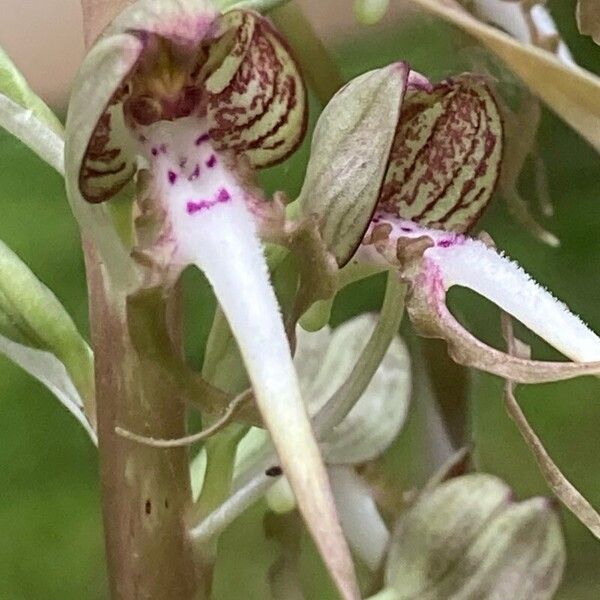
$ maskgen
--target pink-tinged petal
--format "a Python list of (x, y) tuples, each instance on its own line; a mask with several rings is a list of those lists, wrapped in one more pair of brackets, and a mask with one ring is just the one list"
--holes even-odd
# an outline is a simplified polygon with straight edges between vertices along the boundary
[(306, 90), (299, 69), (285, 41), (266, 19), (257, 14), (239, 10), (234, 10), (224, 15), (220, 23), (218, 35), (220, 39), (211, 45), (207, 65), (219, 64), (206, 81), (206, 88), (209, 94), (208, 107), (208, 116), (210, 123), (210, 134), (219, 149), (228, 149), (244, 154), (253, 166), (259, 168), (270, 166), (287, 158), (300, 145), (306, 130), (308, 110)]
[(413, 77), (405, 96), (399, 123), (391, 153), (389, 166), (381, 193), (380, 204), (381, 209), (424, 226), (461, 232), (468, 230), (479, 217), (491, 198), (497, 182), (502, 154), (502, 123), (496, 104), (486, 84), (481, 78), (465, 74), (431, 86)]

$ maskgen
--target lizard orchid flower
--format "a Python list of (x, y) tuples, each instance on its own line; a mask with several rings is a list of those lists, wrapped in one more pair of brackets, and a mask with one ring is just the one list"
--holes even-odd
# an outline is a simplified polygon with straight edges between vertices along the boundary
[(138, 202), (143, 214), (136, 221), (138, 237), (134, 254), (151, 275), (169, 283), (188, 265), (196, 265), (208, 278), (236, 338), (255, 393), (257, 403), (309, 527), (343, 597), (357, 597), (351, 560), (338, 522), (327, 476), (302, 398), (278, 306), (259, 238), (259, 230), (274, 209), (250, 181), (253, 169), (270, 166), (287, 158), (300, 144), (306, 128), (307, 100), (304, 83), (284, 40), (266, 19), (251, 11), (235, 10), (220, 15), (207, 0), (172, 2), (141, 1), (121, 14), (101, 37), (85, 61), (71, 102), (67, 127), (67, 172), (71, 194), (97, 204), (114, 198), (137, 175), (144, 188)]
[[(502, 159), (503, 127), (496, 104), (483, 77), (464, 74), (433, 85), (403, 64), (396, 64), (355, 79), (334, 98), (318, 124), (313, 142), (313, 156), (320, 156), (308, 168), (307, 178), (300, 199), (302, 211), (320, 215), (323, 235), (341, 267), (347, 263), (368, 263), (384, 268), (396, 267), (401, 277), (410, 284), (411, 293), (406, 309), (422, 335), (444, 338), (455, 361), (524, 383), (554, 380), (574, 376), (595, 369), (597, 365), (539, 362), (513, 357), (492, 348), (475, 338), (454, 318), (446, 304), (446, 293), (451, 286), (468, 287), (497, 305), (576, 363), (600, 361), (600, 338), (562, 304), (529, 277), (518, 265), (479, 239), (468, 235), (493, 196)], [(393, 101), (398, 102), (396, 126), (392, 133), (380, 133), (369, 148), (369, 121), (383, 110), (390, 112), (390, 93), (381, 98), (382, 87), (395, 79), (398, 91)], [(323, 141), (334, 137), (362, 139), (364, 156), (354, 152), (353, 157), (342, 140), (335, 148), (326, 148)], [(335, 167), (327, 177), (339, 182), (332, 193), (326, 194), (319, 168), (324, 160)], [(363, 111), (348, 112), (345, 118), (353, 124), (340, 126), (330, 117), (354, 102), (363, 106)], [(348, 190), (354, 183), (359, 192), (353, 196)], [(351, 159), (353, 172), (344, 174)]]

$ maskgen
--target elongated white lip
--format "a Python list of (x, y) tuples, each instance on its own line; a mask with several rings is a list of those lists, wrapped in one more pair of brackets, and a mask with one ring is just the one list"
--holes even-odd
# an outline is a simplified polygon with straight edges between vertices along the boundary
[(214, 204), (200, 212), (189, 216), (195, 220), (194, 230), (198, 240), (195, 262), (204, 273), (213, 287), (237, 341), (253, 386), (257, 403), (276, 447), (282, 464), (296, 495), (301, 510), (326, 563), (347, 597), (352, 597), (353, 570), (346, 544), (339, 525), (326, 473), (299, 390), (297, 379), (277, 302), (269, 281), (265, 260), (253, 226), (251, 216), (241, 201), (232, 197), (229, 201)]
[(277, 450), (283, 467), (297, 498), (300, 509), (330, 572), (344, 598), (358, 597), (352, 561), (339, 524), (327, 475), (300, 392), (297, 378), (276, 297), (270, 282), (267, 265), (257, 233), (254, 217), (250, 209), (256, 202), (239, 183), (224, 157), (214, 150), (204, 122), (190, 118), (174, 122), (162, 122), (146, 130), (144, 148), (153, 176), (156, 196), (160, 199), (167, 223), (166, 234), (156, 241), (157, 246), (168, 245), (173, 262), (180, 265), (194, 264), (205, 274), (213, 289), (235, 337), (253, 387), (257, 404)]
[[(417, 262), (409, 266), (406, 275), (412, 280), (415, 292), (409, 311), (413, 315), (418, 314), (420, 328), (429, 329), (427, 321), (431, 320), (436, 332), (449, 341), (469, 346), (471, 353), (488, 350), (498, 358), (506, 355), (490, 348), (477, 340), (455, 320), (446, 307), (445, 296), (448, 289), (455, 285), (468, 288), (478, 293), (518, 320), (556, 349), (577, 363), (595, 363), (600, 361), (600, 338), (577, 316), (536, 282), (517, 264), (480, 241), (455, 233), (424, 228), (412, 222), (379, 212), (379, 221), (372, 225), (359, 256), (364, 260), (381, 264), (397, 261), (398, 242), (425, 238), (431, 245), (422, 251), (422, 257), (413, 257)], [(543, 381), (566, 378), (583, 374), (587, 366), (570, 363), (547, 363), (530, 361), (531, 377), (541, 376)], [(417, 308), (414, 300), (417, 296), (420, 304)], [(552, 366), (561, 368), (553, 372)], [(550, 369), (540, 369), (546, 364)], [(521, 360), (514, 358), (515, 364)]]
[(437, 267), (441, 272), (445, 289), (455, 285), (466, 287), (480, 294), (514, 317), (567, 357), (578, 362), (592, 362), (600, 360), (600, 338), (563, 304), (538, 284), (517, 264), (478, 241), (465, 238), (461, 242), (444, 247), (437, 245), (425, 251), (426, 260)]

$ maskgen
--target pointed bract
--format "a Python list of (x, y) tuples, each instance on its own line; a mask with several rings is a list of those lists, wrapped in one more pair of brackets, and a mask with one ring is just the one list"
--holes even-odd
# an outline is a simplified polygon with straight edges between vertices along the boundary
[(338, 92), (325, 108), (319, 119), (313, 137), (310, 159), (304, 184), (298, 202), (302, 213), (306, 215), (315, 214), (321, 218), (321, 231), (325, 242), (341, 267), (349, 260), (360, 243), (375, 208), (389, 159), (389, 155), (397, 125), (409, 72), (408, 65), (397, 63), (385, 68), (369, 72), (353, 80)]

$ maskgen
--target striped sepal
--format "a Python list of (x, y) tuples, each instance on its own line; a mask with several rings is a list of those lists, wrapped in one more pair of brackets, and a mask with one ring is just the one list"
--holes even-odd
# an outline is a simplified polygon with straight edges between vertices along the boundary
[(205, 84), (209, 96), (208, 105), (208, 117), (211, 124), (210, 136), (218, 147), (244, 154), (249, 160), (252, 166), (258, 168), (270, 166), (287, 158), (301, 143), (306, 129), (307, 117), (307, 99), (305, 87), (298, 67), (291, 55), (285, 42), (266, 19), (255, 13), (236, 10), (224, 15), (220, 24), (218, 40), (211, 45), (208, 64), (219, 64), (218, 68), (209, 76)]
[(487, 205), (495, 188), (501, 163), (503, 138), (501, 118), (494, 100), (485, 82), (479, 77), (465, 74), (432, 86), (416, 85), (407, 90), (380, 201), (380, 207), (385, 211), (428, 227), (461, 232), (468, 230), (477, 220)]
[(79, 187), (83, 196), (88, 202), (99, 203), (110, 199), (122, 189), (132, 178), (136, 169), (135, 154), (132, 150), (131, 134), (126, 128), (123, 111), (123, 101), (128, 92), (129, 87), (126, 83), (113, 97), (108, 106), (98, 121), (92, 134), (82, 162), (79, 178)]

